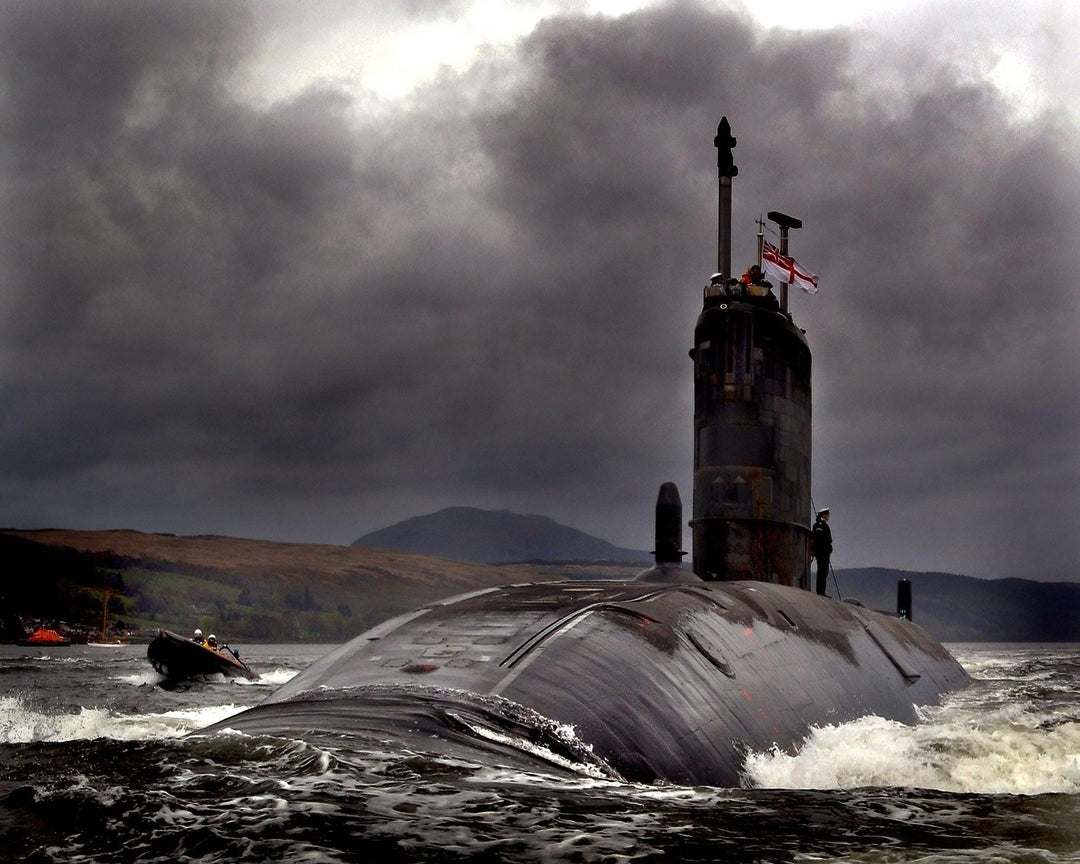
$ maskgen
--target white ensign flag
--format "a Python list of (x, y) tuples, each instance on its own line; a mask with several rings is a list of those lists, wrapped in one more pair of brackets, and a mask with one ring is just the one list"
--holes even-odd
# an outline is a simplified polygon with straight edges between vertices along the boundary
[(785, 255), (776, 247), (765, 241), (762, 251), (762, 269), (766, 275), (781, 282), (785, 282), (799, 287), (808, 294), (817, 294), (819, 277), (799, 265), (792, 257)]

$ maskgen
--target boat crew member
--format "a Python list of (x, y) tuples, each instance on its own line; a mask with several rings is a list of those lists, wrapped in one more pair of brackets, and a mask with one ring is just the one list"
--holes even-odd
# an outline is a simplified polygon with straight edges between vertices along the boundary
[(210, 634), (207, 638), (206, 643), (206, 647), (216, 651), (218, 648), (216, 637), (214, 634)]
[(193, 635), (192, 640), (197, 643), (204, 644), (203, 633), (200, 628), (196, 628)]
[(812, 528), (812, 555), (817, 561), (816, 591), (820, 595), (826, 595), (827, 583), (832, 547), (832, 536), (828, 523), (830, 512), (828, 508), (823, 508), (817, 512), (816, 520)]

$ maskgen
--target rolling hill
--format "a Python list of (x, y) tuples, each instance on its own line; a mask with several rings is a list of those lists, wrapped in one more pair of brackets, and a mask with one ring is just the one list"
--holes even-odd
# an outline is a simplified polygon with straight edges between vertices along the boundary
[[(643, 568), (642, 563), (615, 564), (589, 557), (574, 563), (533, 562), (499, 566), (366, 547), (287, 543), (214, 536), (183, 537), (127, 531), (46, 531), (0, 531), (0, 614), (7, 639), (15, 638), (27, 619), (62, 621), (85, 635), (100, 629), (103, 603), (107, 601), (111, 619), (130, 637), (145, 638), (159, 627), (184, 632), (197, 626), (236, 641), (343, 641), (392, 616), (451, 595), (509, 583), (574, 578), (631, 578)], [(897, 579), (908, 578), (913, 582), (915, 620), (945, 642), (1080, 642), (1080, 584), (1037, 582), (1023, 579), (987, 580), (953, 574), (865, 568), (835, 571), (841, 594), (873, 608), (895, 610)], [(553, 543), (554, 554), (566, 558), (617, 549), (608, 543), (581, 544), (573, 532), (566, 544)], [(471, 545), (469, 555), (480, 549), (533, 554), (536, 548), (516, 542)], [(534, 517), (522, 517), (528, 527), (560, 532)], [(495, 513), (491, 525), (516, 524)], [(490, 528), (478, 537), (498, 533)]]
[(78, 623), (91, 630), (101, 626), (103, 591), (111, 592), (110, 614), (137, 632), (166, 628), (186, 632), (195, 627), (227, 634), (232, 639), (342, 641), (393, 615), (446, 596), (515, 581), (552, 579), (554, 575), (392, 552), (330, 545), (282, 543), (215, 536), (183, 537), (127, 531), (46, 531), (0, 532), (0, 614), (12, 636), (12, 619), (29, 616)]
[(916, 573), (880, 568), (837, 570), (836, 575), (843, 595), (856, 597), (867, 606), (891, 610), (896, 609), (896, 583), (901, 577), (912, 581), (914, 620), (941, 640), (948, 642), (1080, 642), (1080, 583), (1044, 582), (1014, 578), (998, 580), (987, 580), (947, 573)]

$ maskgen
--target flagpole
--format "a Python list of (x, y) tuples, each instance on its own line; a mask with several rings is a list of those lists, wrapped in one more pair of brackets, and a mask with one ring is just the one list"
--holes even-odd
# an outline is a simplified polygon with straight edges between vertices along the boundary
[[(787, 256), (788, 252), (788, 234), (789, 228), (802, 228), (802, 220), (777, 211), (770, 211), (767, 215), (768, 219), (778, 224), (780, 231), (780, 254)], [(782, 311), (788, 311), (788, 282), (782, 282), (780, 303)]]
[(719, 199), (718, 240), (718, 254), (717, 271), (723, 274), (723, 278), (725, 282), (731, 277), (731, 252), (730, 243), (731, 231), (732, 183), (730, 177), (720, 176)]

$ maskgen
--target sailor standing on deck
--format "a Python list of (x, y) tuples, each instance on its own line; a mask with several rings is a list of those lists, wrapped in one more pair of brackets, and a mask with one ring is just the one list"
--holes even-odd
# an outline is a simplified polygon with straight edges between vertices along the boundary
[(832, 537), (828, 522), (830, 513), (828, 508), (823, 508), (817, 512), (817, 516), (812, 529), (812, 555), (817, 561), (817, 567), (816, 590), (819, 595), (826, 595), (827, 582), (832, 548)]

